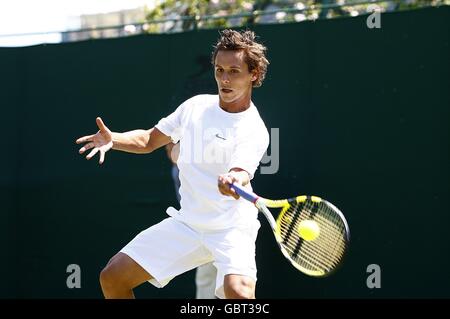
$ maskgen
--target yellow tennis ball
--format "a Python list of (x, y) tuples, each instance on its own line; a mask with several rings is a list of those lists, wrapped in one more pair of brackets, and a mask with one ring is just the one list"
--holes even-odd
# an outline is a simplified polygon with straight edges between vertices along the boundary
[(310, 220), (304, 220), (302, 221), (301, 221), (298, 227), (298, 232), (300, 237), (307, 241), (311, 241), (316, 239), (319, 236), (320, 232), (320, 228), (316, 221)]

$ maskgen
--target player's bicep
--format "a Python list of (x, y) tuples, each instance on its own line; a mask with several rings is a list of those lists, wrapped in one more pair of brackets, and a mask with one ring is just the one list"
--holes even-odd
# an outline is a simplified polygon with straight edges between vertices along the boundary
[(149, 135), (148, 144), (147, 146), (150, 152), (151, 152), (161, 147), (166, 145), (172, 141), (170, 136), (166, 135), (159, 130), (155, 126), (147, 131)]

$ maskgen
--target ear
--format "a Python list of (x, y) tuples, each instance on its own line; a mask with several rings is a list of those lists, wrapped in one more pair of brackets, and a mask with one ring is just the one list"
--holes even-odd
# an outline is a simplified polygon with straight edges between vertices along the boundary
[(258, 79), (258, 75), (259, 75), (257, 70), (256, 69), (252, 71), (252, 76), (251, 78), (252, 82), (257, 80)]

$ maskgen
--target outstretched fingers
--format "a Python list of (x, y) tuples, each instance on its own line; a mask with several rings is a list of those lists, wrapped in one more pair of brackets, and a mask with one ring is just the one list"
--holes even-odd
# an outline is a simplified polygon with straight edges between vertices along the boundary
[(99, 150), (99, 148), (95, 147), (86, 157), (87, 160), (90, 160)]
[(100, 155), (99, 164), (102, 164), (104, 162), (105, 156), (105, 151), (101, 150), (100, 151)]
[(90, 135), (82, 137), (76, 140), (76, 144), (79, 144), (91, 141), (95, 134), (94, 135)]
[(96, 120), (97, 125), (101, 132), (102, 131), (107, 131), (107, 128), (100, 117), (97, 117)]
[(83, 154), (85, 151), (90, 149), (94, 147), (95, 146), (94, 143), (91, 142), (85, 145), (81, 148), (80, 147), (79, 154)]

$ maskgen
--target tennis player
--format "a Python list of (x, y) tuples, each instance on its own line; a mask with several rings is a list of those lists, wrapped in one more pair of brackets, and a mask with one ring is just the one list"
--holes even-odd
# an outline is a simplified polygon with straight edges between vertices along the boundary
[(223, 30), (213, 52), (212, 60), (219, 95), (197, 95), (182, 103), (173, 113), (159, 121), (156, 126), (148, 130), (138, 130), (122, 133), (112, 132), (99, 117), (96, 121), (99, 131), (95, 134), (79, 138), (76, 143), (86, 143), (80, 150), (81, 154), (90, 149), (87, 159), (92, 158), (96, 153), (100, 154), (99, 164), (104, 162), (106, 152), (111, 149), (134, 153), (149, 153), (171, 142), (180, 142), (180, 151), (178, 161), (181, 202), (179, 211), (170, 206), (167, 210), (169, 217), (141, 232), (116, 254), (110, 260), (100, 275), (101, 287), (105, 298), (134, 298), (133, 289), (147, 281), (158, 287), (163, 287), (175, 277), (198, 266), (212, 262), (217, 270), (215, 294), (220, 298), (255, 298), (255, 287), (257, 276), (255, 257), (255, 242), (260, 225), (257, 216), (258, 212), (252, 203), (240, 198), (228, 185), (233, 182), (251, 188), (250, 182), (269, 144), (269, 135), (267, 129), (251, 99), (253, 87), (259, 87), (263, 82), (269, 62), (265, 56), (266, 47), (255, 41), (255, 34), (251, 31)]

